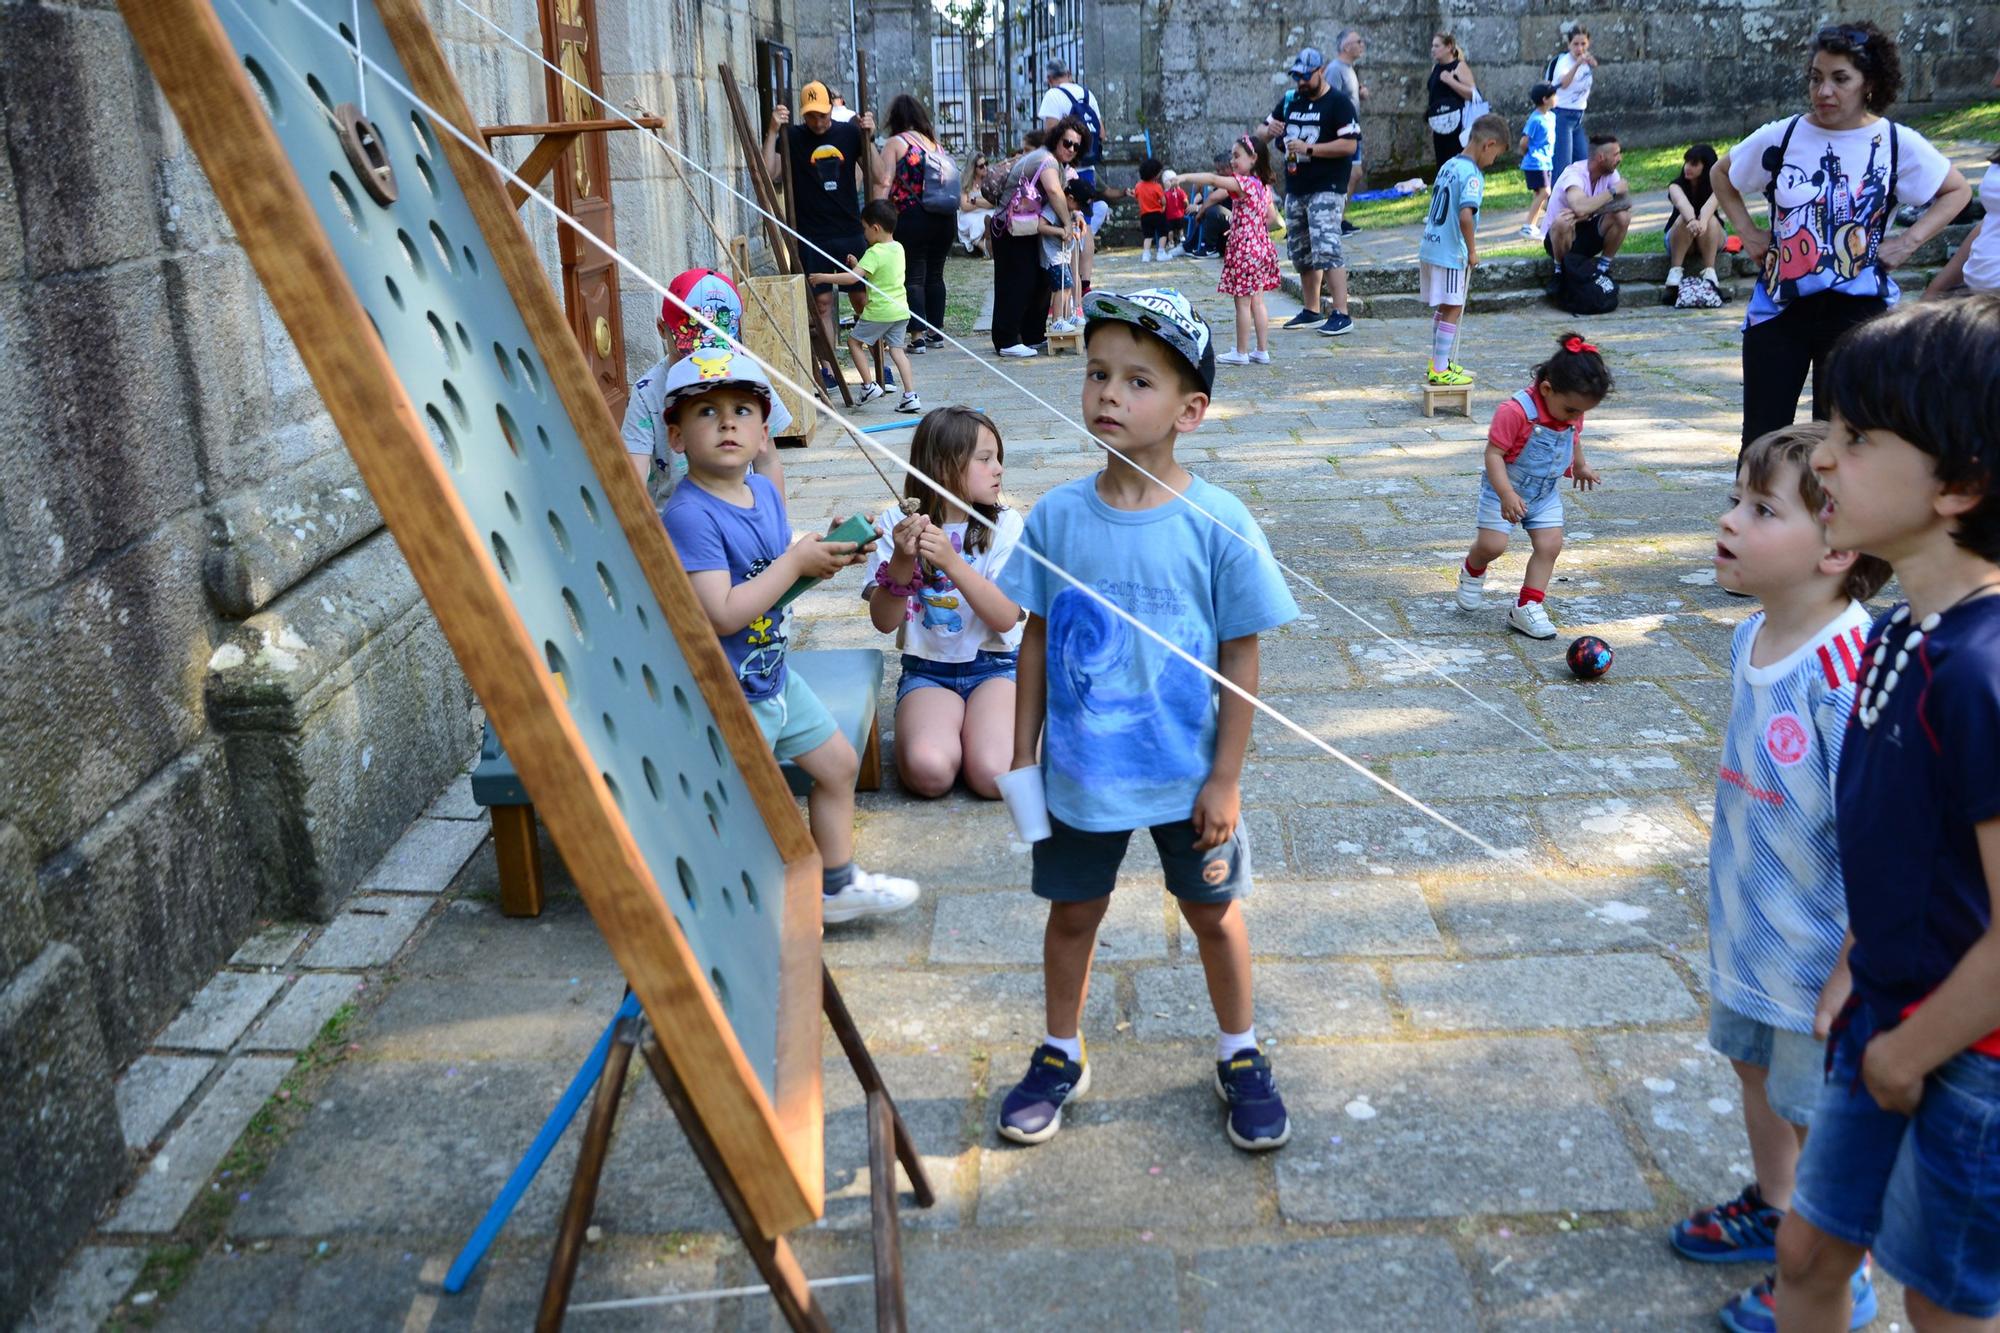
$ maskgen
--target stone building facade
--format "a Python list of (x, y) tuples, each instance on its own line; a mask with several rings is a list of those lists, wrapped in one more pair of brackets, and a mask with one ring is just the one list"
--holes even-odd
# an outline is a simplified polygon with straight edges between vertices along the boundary
[[(111, 1092), (116, 1073), (264, 918), (325, 919), (477, 745), (475, 701), (114, 5), (27, 1), (0, 6), (0, 775), (0, 1307), (0, 1325), (11, 1326), (37, 1283), (125, 1181), (130, 1167)], [(638, 99), (668, 118), (671, 141), (747, 193), (715, 66), (728, 61), (748, 79), (758, 38), (789, 39), (793, 0), (630, 0), (600, 5), (600, 50), (609, 100)], [(613, 190), (620, 247), (662, 279), (691, 262), (721, 262), (695, 203), (728, 235), (750, 231), (748, 210), (706, 181), (685, 189), (660, 149), (630, 131), (613, 142)], [(446, 0), (429, 8), (475, 114), (488, 124), (547, 119), (540, 68)], [(626, 279), (627, 353), (634, 374), (658, 355), (656, 295)], [(481, 0), (498, 24), (540, 46), (535, 5), (524, 0)], [(554, 273), (554, 224), (531, 205), (529, 228)]]

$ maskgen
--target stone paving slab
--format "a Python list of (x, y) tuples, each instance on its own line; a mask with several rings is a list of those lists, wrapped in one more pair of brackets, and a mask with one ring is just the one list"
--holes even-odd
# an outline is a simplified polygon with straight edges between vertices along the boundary
[[(1294, 875), (1349, 878), (1364, 874), (1391, 876), (1418, 870), (1490, 873), (1496, 864), (1494, 856), (1468, 838), (1401, 802), (1389, 805), (1321, 810), (1305, 809), (1290, 811), (1285, 818), (1291, 835)], [(1523, 852), (1540, 852), (1541, 838), (1523, 808), (1489, 802), (1477, 804), (1439, 803), (1433, 809), (1509, 858)]]
[(1655, 955), (1615, 954), (1590, 957), (1553, 956), (1458, 962), (1420, 962), (1395, 964), (1391, 971), (1395, 989), (1417, 1027), (1441, 1031), (1511, 1030), (1605, 1027), (1619, 1024), (1690, 1020), (1701, 1012), (1671, 967)]
[(230, 958), (231, 965), (243, 967), (280, 966), (287, 962), (310, 933), (310, 926), (291, 923), (279, 923), (268, 927), (247, 939)]
[(392, 1060), (544, 1060), (556, 1065), (579, 1064), (612, 1017), (622, 998), (625, 983), (613, 970), (575, 979), (516, 976), (497, 970), (490, 975), (432, 977), (407, 975), (393, 985), (369, 1024), (370, 1056)]
[[(937, 905), (930, 960), (934, 963), (1040, 964), (1049, 904), (1026, 889), (1025, 880), (1019, 889), (942, 896)], [(1098, 933), (1097, 957), (1101, 962), (1164, 958), (1167, 938), (1165, 892), (1156, 886), (1149, 891), (1138, 888), (1114, 892)]]
[(432, 904), (426, 899), (400, 895), (356, 896), (348, 902), (339, 915), (331, 922), (301, 960), (306, 967), (355, 969), (381, 966), (391, 960), (406, 943)]
[(31, 1305), (27, 1318), (18, 1326), (22, 1330), (77, 1330), (96, 1329), (109, 1317), (143, 1269), (147, 1253), (144, 1249), (119, 1246), (85, 1245), (72, 1256), (57, 1279), (46, 1301)]
[(285, 984), (285, 977), (264, 973), (220, 972), (200, 990), (167, 1028), (155, 1039), (156, 1047), (214, 1052), (227, 1052)]
[[(1417, 882), (1405, 879), (1374, 879), (1259, 883), (1242, 905), (1255, 957), (1400, 956), (1442, 954), (1444, 944)], [(1178, 927), (1182, 957), (1194, 957), (1196, 939), (1183, 920)]]
[[(899, 1213), (906, 1232), (961, 1227), (977, 1189), (968, 1169), (977, 1145), (967, 1132), (974, 1101), (971, 1063), (964, 1056), (877, 1055), (877, 1066), (914, 1141), (937, 1200), (929, 1209), (917, 1207), (905, 1171), (898, 1165)], [(821, 1227), (865, 1231), (872, 1222), (866, 1098), (850, 1066), (832, 1042), (823, 1073), (826, 1116), (826, 1214)]]
[(1294, 1137), (1275, 1163), (1280, 1211), (1293, 1222), (1322, 1223), (1468, 1215), (1648, 1208), (1652, 1197), (1608, 1112), (1599, 1104), (1574, 1053), (1558, 1039), (1509, 1039), (1292, 1048), (1282, 1051), (1277, 1070), (1293, 1121)]
[[(1400, 637), (1393, 643), (1376, 637), (1360, 637), (1346, 645), (1350, 659), (1367, 686), (1441, 684), (1440, 677), (1459, 680), (1480, 698), (1492, 697), (1492, 703), (1518, 710), (1518, 699), (1490, 687), (1519, 673), (1520, 662), (1510, 641), (1486, 639), (1473, 641), (1454, 637)], [(1460, 696), (1464, 704), (1477, 708), (1475, 701)], [(1365, 633), (1357, 626), (1356, 635)]]
[(117, 1209), (109, 1229), (121, 1232), (171, 1232), (250, 1120), (294, 1066), (290, 1058), (246, 1057), (234, 1060), (169, 1139)]
[[(1046, 1032), (1043, 977), (1039, 971), (976, 972), (959, 969), (946, 972), (848, 970), (836, 967), (836, 980), (867, 1042), (876, 1049), (917, 1046), (987, 1051), (1002, 1067), (1024, 1061)], [(1116, 1017), (1116, 983), (1108, 974), (1101, 974), (1087, 997), (1083, 1031), (1092, 1045), (1112, 1039)]]
[(892, 819), (875, 816), (857, 819), (855, 834), (855, 861), (873, 871), (915, 877), (922, 885), (1026, 886), (1030, 879), (1030, 848), (1016, 839), (1011, 821), (997, 808), (982, 819), (954, 819), (907, 811)]
[(1701, 1207), (1733, 1196), (1754, 1178), (1742, 1116), (1742, 1089), (1728, 1061), (1710, 1048), (1704, 1033), (1616, 1033), (1594, 1039), (1593, 1047), (1631, 1117), (1665, 1174)]
[(470, 773), (452, 780), (424, 813), (427, 819), (484, 820), (488, 818), (488, 811), (477, 803), (472, 794)]
[(1536, 672), (1551, 679), (1568, 680), (1572, 676), (1565, 657), (1570, 641), (1585, 634), (1601, 638), (1615, 650), (1611, 670), (1621, 678), (1708, 677), (1716, 675), (1716, 668), (1671, 636), (1667, 626), (1681, 618), (1639, 617), (1599, 624), (1567, 623), (1555, 639), (1543, 641), (1523, 640), (1523, 650)]
[(474, 820), (458, 818), (425, 818), (417, 820), (384, 856), (362, 885), (362, 892), (435, 894), (447, 887), (486, 835), (486, 826)]
[[(1513, 795), (1551, 795), (1607, 791), (1623, 794), (1696, 788), (1697, 781), (1670, 750), (1628, 750), (1591, 753), (1576, 751), (1525, 751), (1508, 759), (1504, 792)], [(1428, 800), (1487, 797), (1497, 794), (1491, 772), (1454, 757), (1418, 757), (1391, 760), (1388, 771), (1392, 780), (1412, 794)]]
[[(566, 983), (570, 977), (616, 976), (616, 963), (575, 890), (560, 876), (551, 846), (544, 844), (545, 866), (550, 881), (541, 917), (530, 920), (504, 917), (496, 900), (460, 894), (447, 903), (436, 928), (426, 932), (402, 963), (405, 974), (449, 977), (552, 978)], [(468, 892), (490, 884), (498, 892), (490, 845), (474, 856), (466, 872)]]
[(1240, 784), (1246, 806), (1341, 804), (1393, 800), (1379, 784), (1340, 764), (1313, 758), (1285, 759), (1260, 759), (1253, 757), (1246, 760)]
[[(1361, 964), (1323, 963), (1266, 963), (1256, 967), (1253, 978), (1256, 1028), (1261, 1039), (1386, 1036), (1393, 1024), (1375, 971)], [(1214, 1038), (1218, 1028), (1199, 958), (1186, 955), (1177, 966), (1146, 968), (1135, 973), (1136, 1001), (1134, 1028), (1139, 1039)]]
[(353, 974), (310, 974), (300, 977), (248, 1036), (243, 1049), (254, 1051), (299, 1051), (310, 1045), (327, 1021), (342, 1005), (351, 1001), (358, 994), (362, 978)]
[(1211, 1333), (1236, 1333), (1244, 1327), (1244, 1299), (1254, 1291), (1260, 1325), (1279, 1328), (1338, 1328), (1345, 1333), (1404, 1333), (1412, 1329), (1449, 1333), (1478, 1328), (1471, 1287), (1451, 1244), (1437, 1237), (1358, 1236), (1203, 1251), (1194, 1257), (1191, 1269), (1203, 1328)]
[[(1701, 724), (1659, 685), (1649, 681), (1614, 682), (1608, 680), (1590, 683), (1572, 682), (1544, 687), (1536, 693), (1536, 705), (1559, 746), (1589, 749), (1665, 745), (1707, 741), (1707, 735)], [(1717, 734), (1726, 718), (1726, 713), (1717, 717)]]
[(1436, 883), (1431, 893), (1437, 919), (1463, 952), (1473, 955), (1516, 954), (1530, 952), (1657, 948), (1665, 944), (1688, 950), (1697, 960), (1705, 955), (1699, 925), (1705, 906), (1705, 879), (1698, 895), (1690, 893), (1688, 883), (1660, 877), (1563, 876), (1556, 879), (1512, 876)]
[(114, 1090), (123, 1135), (129, 1148), (142, 1151), (164, 1130), (186, 1103), (188, 1098), (218, 1063), (213, 1056), (147, 1055), (138, 1056), (118, 1079)]
[(1635, 869), (1706, 862), (1709, 834), (1676, 798), (1660, 796), (1631, 798), (1619, 796), (1599, 799), (1549, 801), (1537, 807), (1543, 828), (1565, 857), (1580, 866)]
[(1652, 1233), (1620, 1228), (1579, 1233), (1483, 1238), (1476, 1245), (1473, 1279), (1493, 1333), (1709, 1333), (1717, 1327), (1716, 1314), (1722, 1303), (1755, 1279), (1756, 1270), (1739, 1265), (1707, 1265), (1673, 1261), (1662, 1228)]
[[(1383, 755), (1514, 748), (1526, 741), (1518, 731), (1458, 691), (1439, 685), (1328, 691), (1324, 694), (1277, 696), (1269, 700), (1273, 707), (1331, 745), (1353, 757), (1365, 759)], [(1320, 750), (1260, 714), (1253, 726), (1253, 752), (1258, 758), (1323, 755)], [(1522, 712), (1516, 719), (1533, 734), (1540, 731), (1533, 718)], [(1496, 702), (1506, 697), (1495, 692), (1486, 696)]]

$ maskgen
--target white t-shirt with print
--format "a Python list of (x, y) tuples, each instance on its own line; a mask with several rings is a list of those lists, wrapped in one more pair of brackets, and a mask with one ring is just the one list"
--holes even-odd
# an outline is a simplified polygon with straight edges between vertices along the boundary
[[(941, 665), (971, 663), (979, 652), (1002, 653), (1017, 652), (1025, 625), (1018, 623), (1001, 633), (985, 623), (961, 592), (941, 570), (934, 570), (932, 579), (923, 588), (921, 597), (908, 603), (904, 625), (903, 652)], [(1025, 525), (1019, 511), (1004, 507), (997, 518), (997, 531), (988, 532), (989, 544), (967, 560), (971, 568), (989, 581), (995, 581), (1018, 547)], [(863, 596), (889, 596), (875, 581), (877, 570), (894, 555), (893, 538), (887, 534), (905, 517), (899, 509), (885, 512), (877, 519), (877, 530), (883, 534), (870, 550)], [(941, 525), (955, 548), (963, 552), (968, 522)]]
[(1579, 63), (1566, 51), (1558, 58), (1554, 71), (1554, 82), (1557, 88), (1555, 108), (1580, 111), (1587, 108), (1593, 84), (1594, 66), (1585, 64), (1578, 71), (1567, 87), (1562, 86), (1562, 78)]
[(1974, 290), (1988, 292), (2000, 291), (2000, 170), (1989, 164), (1981, 180), (1978, 196), (1985, 210), (1985, 218), (1968, 254), (1963, 272), (1965, 284)]
[(1774, 181), (1774, 171), (1763, 162), (1767, 151), (1777, 148), (1796, 119), (1784, 160), (1775, 171), (1776, 216), (1772, 220), (1772, 258), (1748, 305), (1746, 327), (1777, 315), (1791, 300), (1829, 290), (1857, 296), (1882, 297), (1893, 305), (1900, 295), (1895, 283), (1876, 271), (1875, 249), (1883, 233), (1870, 233), (1866, 222), (1877, 213), (1889, 181), (1893, 133), (1894, 197), (1889, 207), (1929, 202), (1950, 172), (1951, 162), (1917, 132), (1883, 118), (1846, 131), (1828, 131), (1801, 116), (1770, 121), (1729, 151), (1729, 179), (1746, 198), (1759, 198)]
[(1550, 220), (1573, 212), (1567, 202), (1567, 190), (1573, 186), (1583, 191), (1587, 199), (1610, 193), (1624, 186), (1623, 178), (1616, 170), (1593, 182), (1589, 173), (1588, 157), (1571, 163), (1557, 178), (1553, 185), (1550, 206)]
[[(663, 408), (669, 362), (664, 356), (634, 382), (621, 427), (621, 434), (628, 454), (651, 456), (654, 472), (664, 472), (674, 483), (687, 472), (686, 460), (672, 451), (668, 442), (668, 427)], [(767, 425), (770, 435), (775, 438), (786, 433), (792, 423), (792, 417), (780, 398), (774, 393)]]

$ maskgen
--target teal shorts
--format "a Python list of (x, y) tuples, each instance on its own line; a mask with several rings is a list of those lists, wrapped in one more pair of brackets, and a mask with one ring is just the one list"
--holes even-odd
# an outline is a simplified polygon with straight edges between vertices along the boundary
[(808, 684), (794, 671), (787, 668), (785, 682), (780, 691), (763, 699), (750, 701), (750, 708), (767, 742), (781, 761), (792, 759), (818, 748), (839, 732), (836, 721)]

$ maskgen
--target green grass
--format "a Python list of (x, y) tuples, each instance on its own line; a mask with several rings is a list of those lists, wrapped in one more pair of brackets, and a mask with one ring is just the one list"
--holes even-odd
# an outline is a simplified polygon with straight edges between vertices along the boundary
[[(1659, 254), (1665, 251), (1665, 232), (1655, 226), (1629, 233), (1619, 252), (1623, 255)], [(1544, 258), (1546, 253), (1541, 244), (1524, 241), (1487, 250), (1481, 249), (1479, 256), (1481, 261), (1528, 258)], [(1726, 256), (1717, 256), (1719, 265)]]
[[(1663, 189), (1681, 170), (1685, 144), (1626, 151), (1619, 171), (1635, 194)], [(1530, 197), (1520, 173), (1518, 159), (1503, 157), (1487, 173), (1482, 213), (1486, 215), (1515, 211), (1525, 214)], [(1356, 203), (1349, 206), (1347, 216), (1360, 226), (1382, 227), (1421, 223), (1429, 208), (1429, 194), (1419, 194), (1400, 199)]]
[(1945, 112), (1935, 113), (1909, 122), (1912, 128), (1931, 140), (1955, 140), (1992, 143), (2000, 140), (2000, 98)]

